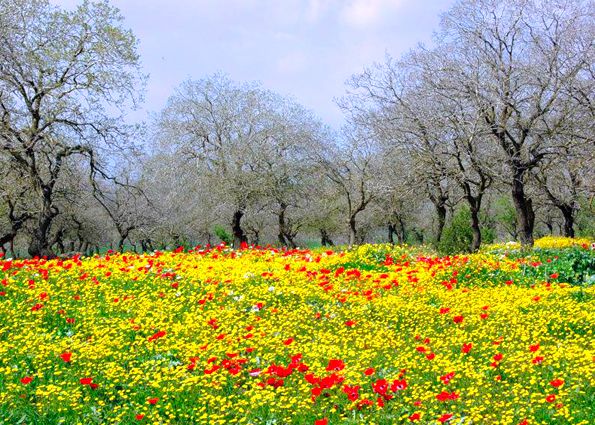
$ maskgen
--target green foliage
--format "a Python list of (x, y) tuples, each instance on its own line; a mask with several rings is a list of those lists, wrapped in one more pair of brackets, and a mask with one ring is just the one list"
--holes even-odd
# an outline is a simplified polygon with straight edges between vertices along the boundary
[(440, 253), (447, 254), (449, 255), (461, 252), (468, 252), (472, 241), (472, 231), (470, 225), (470, 212), (468, 208), (460, 208), (454, 215), (450, 223), (445, 227), (440, 241), (438, 244), (438, 249)]
[(535, 274), (541, 274), (541, 278), (549, 276), (554, 273), (558, 274), (557, 281), (569, 283), (573, 285), (591, 285), (595, 283), (595, 252), (591, 250), (578, 247), (563, 250), (541, 249), (535, 249), (534, 252), (543, 265), (535, 269)]
[(576, 232), (577, 236), (582, 237), (591, 237), (595, 235), (595, 203), (587, 199), (581, 199), (579, 202), (580, 208), (576, 218)]
[(510, 198), (506, 196), (502, 196), (495, 201), (494, 208), (495, 213), (494, 218), (497, 223), (501, 225), (504, 230), (511, 236), (514, 236), (516, 233), (516, 214), (513, 203)]
[[(468, 207), (464, 206), (455, 213), (451, 221), (444, 229), (440, 243), (438, 245), (438, 249), (440, 253), (450, 255), (460, 253), (469, 252), (473, 238), (472, 230), (470, 225), (471, 219), (471, 214)], [(492, 243), (495, 238), (495, 231), (491, 226), (491, 222), (485, 217), (481, 217), (480, 220), (482, 223), (481, 229), (482, 239), (482, 243)]]
[(216, 225), (214, 229), (214, 232), (217, 237), (223, 242), (224, 242), (228, 245), (232, 245), (233, 241), (233, 237), (232, 236), (224, 227), (220, 225)]

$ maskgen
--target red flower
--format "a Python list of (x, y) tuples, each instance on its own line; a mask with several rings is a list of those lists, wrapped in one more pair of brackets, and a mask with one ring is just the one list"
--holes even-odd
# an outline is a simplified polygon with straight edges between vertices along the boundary
[(502, 360), (503, 356), (503, 354), (499, 353), (497, 353), (497, 354), (493, 356), (493, 359), (497, 362)]
[(431, 352), (433, 353), (429, 353), (427, 356), (426, 354), (426, 357), (428, 360), (433, 360), (435, 357), (436, 356), (435, 353)]
[(24, 385), (28, 385), (33, 379), (33, 378), (29, 376), (26, 376), (22, 378), (21, 377), (20, 382)]
[(352, 320), (349, 320), (345, 322), (345, 325), (348, 327), (353, 327), (356, 323), (356, 322)]
[(552, 279), (556, 279), (560, 276), (559, 275), (558, 273), (554, 273), (550, 275), (550, 278)]
[(439, 313), (441, 314), (445, 314), (449, 312), (450, 310), (450, 308), (445, 307), (441, 307)]
[(31, 311), (37, 311), (41, 309), (42, 307), (43, 309), (43, 304), (38, 303), (34, 305), (31, 309)]
[(328, 423), (328, 419), (326, 418), (321, 419), (315, 420), (314, 425), (327, 425)]
[(395, 392), (395, 393), (401, 390), (403, 390), (407, 388), (407, 384), (406, 380), (394, 380), (391, 386), (391, 391)]
[(472, 347), (472, 343), (464, 343), (461, 349), (462, 353), (467, 354), (471, 351)]
[(489, 314), (487, 313), (481, 313), (480, 316), (481, 319), (484, 320), (488, 318), (489, 316)]
[(551, 381), (550, 380), (550, 385), (556, 388), (557, 388), (563, 385), (564, 384), (564, 380), (557, 378), (559, 379), (555, 379)]
[(151, 342), (163, 337), (167, 334), (166, 333), (165, 331), (158, 331), (153, 335), (148, 338), (148, 341)]
[(83, 385), (91, 385), (92, 383), (93, 378), (88, 377), (86, 378), (81, 378), (80, 380), (80, 384)]
[(295, 340), (292, 338), (290, 338), (284, 341), (283, 342), (284, 345), (289, 345)]
[(456, 315), (453, 319), (453, 322), (457, 324), (459, 324), (463, 322), (464, 321), (464, 317), (461, 315), (457, 316)]
[(135, 418), (137, 421), (141, 421), (144, 417), (146, 415), (142, 414), (137, 414), (136, 416), (135, 414)]
[(456, 393), (455, 392), (449, 393), (445, 391), (442, 391), (440, 394), (436, 395), (436, 399), (443, 402), (446, 401), (451, 400), (455, 400), (459, 398), (459, 395)]
[(529, 423), (527, 419), (523, 419), (518, 425), (529, 425)]
[(439, 422), (444, 423), (450, 420), (453, 416), (453, 414), (447, 413), (449, 414), (444, 414), (439, 418), (438, 419)]
[(542, 356), (536, 356), (532, 361), (532, 363), (538, 365), (542, 363), (544, 359), (544, 357)]
[(530, 352), (535, 352), (539, 350), (540, 346), (540, 344), (538, 343), (534, 345), (530, 345), (529, 348)]
[(388, 382), (384, 379), (380, 379), (378, 380), (372, 384), (373, 391), (381, 395), (387, 394), (386, 393), (388, 389)]
[(513, 280), (508, 280), (504, 283), (509, 286), (513, 284)]
[(551, 394), (546, 397), (546, 402), (551, 403), (555, 401), (556, 400), (556, 396), (553, 394)]
[(455, 376), (455, 372), (450, 372), (440, 377), (440, 379), (444, 384), (448, 384), (453, 377)]
[(152, 398), (150, 398), (146, 401), (151, 405), (155, 405), (160, 400), (156, 397)]
[(326, 368), (327, 371), (340, 371), (344, 369), (345, 365), (343, 361), (339, 359), (331, 359), (328, 364)]
[(60, 356), (63, 361), (67, 363), (69, 363), (71, 360), (72, 353), (68, 352), (65, 352), (60, 355)]
[(358, 399), (359, 397), (359, 391), (360, 387), (358, 386), (353, 386), (345, 385), (342, 390), (347, 396), (350, 401), (354, 401)]
[(409, 419), (411, 422), (419, 420), (421, 418), (420, 413), (417, 413), (417, 412), (409, 416)]
[(371, 368), (367, 368), (364, 372), (364, 373), (366, 376), (370, 376), (374, 374), (375, 373), (375, 369), (370, 367)]

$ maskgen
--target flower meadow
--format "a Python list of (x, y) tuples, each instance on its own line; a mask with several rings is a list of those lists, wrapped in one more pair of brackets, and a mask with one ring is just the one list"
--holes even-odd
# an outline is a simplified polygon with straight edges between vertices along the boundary
[(0, 260), (0, 423), (15, 424), (372, 424), (595, 424), (595, 288), (592, 284), (595, 256), (590, 241), (544, 237), (533, 251), (523, 252), (513, 245), (495, 245), (475, 254), (441, 257), (424, 248), (369, 244), (348, 250), (287, 250), (253, 247), (236, 250), (222, 246), (142, 254), (114, 253), (89, 258)]

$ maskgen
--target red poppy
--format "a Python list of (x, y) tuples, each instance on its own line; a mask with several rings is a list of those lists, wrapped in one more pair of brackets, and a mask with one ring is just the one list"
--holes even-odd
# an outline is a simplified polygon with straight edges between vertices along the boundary
[(539, 350), (540, 346), (540, 344), (538, 343), (534, 345), (530, 345), (529, 348), (530, 352), (535, 352)]
[(137, 421), (141, 421), (144, 417), (146, 415), (142, 414), (137, 414), (136, 416), (135, 414), (135, 418)]
[(345, 326), (349, 327), (353, 327), (356, 323), (356, 322), (352, 320), (349, 320), (345, 322)]
[(418, 414), (417, 412), (409, 416), (409, 420), (412, 422), (415, 421), (420, 420), (421, 416), (419, 412)]
[(440, 379), (444, 384), (448, 384), (453, 377), (455, 376), (455, 372), (450, 372), (440, 377)]
[(338, 359), (331, 359), (328, 364), (326, 368), (327, 371), (340, 371), (344, 369), (345, 368), (345, 364), (342, 360)]
[(503, 358), (503, 354), (501, 353), (497, 353), (497, 354), (493, 356), (494, 361), (496, 361), (497, 362), (502, 360)]
[(29, 376), (26, 376), (22, 378), (21, 377), (20, 382), (24, 385), (28, 385), (33, 379), (33, 378)]
[(31, 309), (31, 311), (37, 311), (41, 309), (42, 307), (43, 309), (43, 304), (38, 303), (34, 305)]
[(461, 349), (462, 353), (467, 354), (471, 351), (472, 347), (472, 343), (464, 343)]
[(370, 376), (374, 374), (375, 373), (375, 369), (370, 367), (371, 368), (367, 368), (364, 372), (364, 373), (366, 376)]
[(153, 335), (148, 338), (148, 341), (151, 342), (163, 337), (166, 335), (166, 331), (158, 331)]
[(315, 420), (314, 425), (327, 425), (328, 423), (328, 419), (326, 418), (321, 418), (323, 419), (319, 419)]
[(160, 400), (156, 397), (152, 398), (150, 398), (146, 401), (151, 405), (155, 405)]
[(388, 382), (384, 379), (378, 379), (377, 381), (372, 384), (373, 391), (381, 395), (387, 394), (386, 393), (388, 389)]
[(546, 402), (551, 403), (555, 401), (556, 399), (556, 395), (552, 394), (551, 394), (546, 397)]
[(67, 363), (69, 363), (71, 360), (72, 353), (68, 352), (65, 352), (60, 355), (60, 356), (63, 361)]
[(359, 391), (360, 387), (358, 386), (353, 386), (345, 385), (342, 390), (347, 396), (350, 401), (354, 401), (358, 399), (359, 397)]
[(288, 345), (293, 344), (291, 343), (295, 340), (292, 338), (290, 338), (284, 341), (283, 342), (284, 345)]
[(453, 319), (453, 322), (457, 324), (459, 324), (463, 322), (464, 321), (464, 317), (461, 315), (457, 316), (456, 315)]
[(435, 357), (436, 356), (435, 353), (431, 352), (433, 353), (429, 353), (427, 356), (426, 354), (426, 357), (428, 360), (433, 360)]
[(542, 356), (536, 356), (532, 361), (532, 363), (538, 365), (542, 363), (544, 359), (544, 357)]
[(459, 394), (455, 393), (456, 392), (449, 393), (445, 391), (442, 391), (440, 394), (436, 395), (436, 399), (440, 401), (445, 402), (443, 401), (455, 400), (459, 398)]
[(517, 424), (519, 425), (529, 425), (529, 423), (527, 419), (523, 419), (522, 421)]
[(86, 378), (81, 378), (80, 380), (80, 384), (83, 385), (91, 385), (93, 378), (88, 377)]
[(395, 393), (399, 391), (404, 390), (407, 388), (407, 384), (406, 380), (402, 379), (404, 380), (394, 380), (391, 386), (391, 391), (395, 392)]
[(564, 380), (558, 378), (551, 381), (550, 380), (550, 385), (556, 388), (557, 388), (563, 385), (564, 384)]
[(445, 314), (449, 312), (450, 310), (450, 308), (445, 307), (441, 307), (439, 313), (441, 314)]
[(438, 419), (439, 422), (444, 423), (450, 420), (453, 416), (453, 414), (447, 413), (449, 414), (444, 414), (440, 417)]
[(560, 276), (559, 275), (558, 273), (554, 273), (550, 275), (550, 278), (552, 279), (556, 279)]

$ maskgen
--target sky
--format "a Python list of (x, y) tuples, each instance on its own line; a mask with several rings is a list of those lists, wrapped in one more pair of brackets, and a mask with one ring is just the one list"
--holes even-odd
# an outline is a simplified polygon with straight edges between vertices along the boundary
[[(160, 111), (175, 88), (184, 80), (202, 78), (221, 70), (236, 81), (258, 81), (266, 88), (294, 98), (300, 103), (313, 111), (326, 123), (335, 128), (341, 127), (344, 115), (333, 100), (345, 94), (345, 81), (371, 64), (383, 61), (386, 54), (398, 57), (421, 42), (428, 43), (438, 26), (439, 14), (446, 11), (455, 0), (111, 0), (111, 4), (119, 8), (125, 19), (124, 26), (131, 29), (140, 42), (139, 48), (144, 71), (149, 75), (143, 108), (134, 115), (144, 119), (152, 112)], [(67, 8), (76, 7), (78, 0), (51, 0), (54, 4)]]

